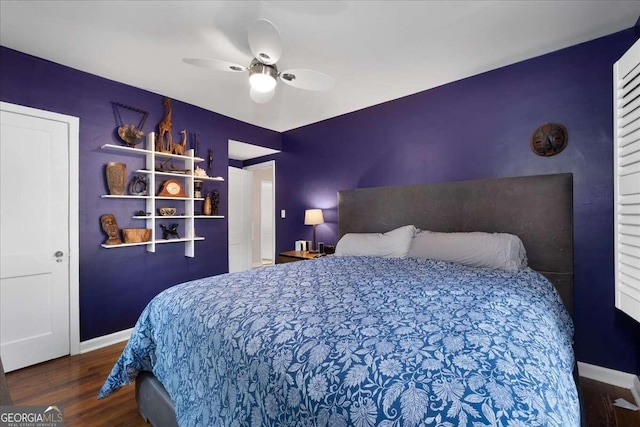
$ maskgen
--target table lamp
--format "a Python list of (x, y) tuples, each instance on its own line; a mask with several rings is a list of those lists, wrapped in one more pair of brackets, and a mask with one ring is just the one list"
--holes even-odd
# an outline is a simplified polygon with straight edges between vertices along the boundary
[(309, 209), (305, 211), (305, 218), (304, 225), (313, 225), (313, 235), (312, 246), (310, 252), (317, 252), (316, 245), (316, 225), (324, 223), (323, 214), (321, 209)]

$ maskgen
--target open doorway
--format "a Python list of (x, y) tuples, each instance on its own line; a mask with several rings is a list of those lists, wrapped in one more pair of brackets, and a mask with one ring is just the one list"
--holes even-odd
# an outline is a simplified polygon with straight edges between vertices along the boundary
[(252, 193), (251, 214), (251, 268), (257, 268), (274, 264), (275, 256), (275, 161), (269, 161), (267, 162), (245, 167), (244, 170), (251, 172)]
[(275, 161), (273, 160), (243, 167), (241, 162), (279, 153), (277, 150), (233, 140), (229, 140), (229, 157), (230, 161), (228, 185), (229, 247), (229, 272), (241, 271), (274, 264), (275, 258), (275, 219), (275, 193), (276, 189), (275, 176)]

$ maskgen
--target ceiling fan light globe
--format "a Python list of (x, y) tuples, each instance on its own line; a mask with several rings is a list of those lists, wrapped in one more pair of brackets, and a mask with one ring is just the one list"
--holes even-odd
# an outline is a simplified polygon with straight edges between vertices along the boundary
[(257, 73), (250, 75), (250, 83), (252, 88), (259, 92), (270, 92), (275, 88), (276, 84), (276, 79), (272, 76), (268, 74)]
[(256, 90), (252, 87), (250, 91), (250, 96), (251, 98), (255, 103), (262, 104), (269, 102), (273, 98), (275, 94), (275, 90), (274, 90), (267, 92), (260, 92)]

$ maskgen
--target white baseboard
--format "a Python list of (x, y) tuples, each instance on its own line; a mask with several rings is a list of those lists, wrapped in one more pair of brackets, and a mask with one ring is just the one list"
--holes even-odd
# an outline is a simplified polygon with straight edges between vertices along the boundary
[(86, 353), (92, 351), (115, 344), (129, 339), (133, 328), (117, 332), (107, 335), (94, 338), (80, 343), (80, 354)]
[(636, 376), (634, 379), (634, 387), (631, 388), (631, 392), (633, 396), (636, 403), (636, 405), (640, 407), (640, 379)]
[(615, 370), (585, 363), (583, 362), (578, 362), (578, 370), (580, 376), (623, 388), (632, 390), (636, 387), (639, 387), (640, 392), (640, 384), (636, 375)]

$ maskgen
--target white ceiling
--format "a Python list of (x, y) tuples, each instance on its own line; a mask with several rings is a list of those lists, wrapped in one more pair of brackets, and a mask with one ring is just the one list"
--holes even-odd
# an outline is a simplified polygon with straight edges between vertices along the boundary
[[(272, 130), (285, 131), (424, 90), (632, 27), (640, 15), (640, 1), (294, 1), (0, 1), (0, 45), (107, 78), (151, 91)], [(220, 72), (193, 67), (182, 62), (182, 57), (208, 57), (248, 65), (251, 59), (246, 30), (258, 18), (270, 19), (279, 29), (285, 46), (278, 69), (309, 68), (331, 75), (335, 80), (334, 88), (325, 92), (304, 91), (279, 83), (274, 99), (265, 105), (250, 101), (248, 79), (245, 74)]]
[(264, 147), (242, 142), (233, 140), (228, 140), (228, 158), (230, 159), (242, 161), (274, 154), (281, 152), (280, 151)]

